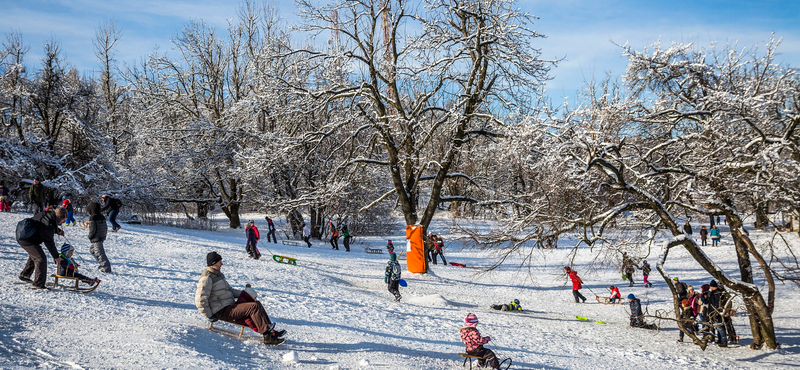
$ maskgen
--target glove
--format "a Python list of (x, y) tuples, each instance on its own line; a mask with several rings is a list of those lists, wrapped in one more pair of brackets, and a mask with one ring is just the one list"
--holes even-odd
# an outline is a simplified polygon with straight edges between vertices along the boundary
[(208, 318), (211, 323), (215, 322), (219, 320), (213, 313), (209, 318)]
[(487, 342), (491, 341), (491, 339), (488, 335), (487, 337), (485, 337)]

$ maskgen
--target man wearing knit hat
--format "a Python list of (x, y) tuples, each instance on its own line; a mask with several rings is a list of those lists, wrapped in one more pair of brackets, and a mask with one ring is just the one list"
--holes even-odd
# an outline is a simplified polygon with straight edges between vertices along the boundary
[(286, 330), (274, 331), (274, 324), (270, 320), (262, 304), (258, 301), (252, 302), (237, 303), (236, 300), (241, 292), (232, 289), (221, 272), (222, 258), (217, 252), (213, 251), (207, 254), (207, 267), (203, 272), (197, 284), (195, 299), (196, 306), (200, 312), (212, 322), (219, 320), (231, 322), (241, 319), (250, 319), (255, 324), (259, 333), (263, 334), (265, 344), (274, 345), (282, 343), (286, 339), (280, 338), (285, 334)]
[(725, 326), (723, 320), (723, 316), (722, 293), (719, 289), (718, 284), (716, 280), (712, 280), (709, 285), (710, 290), (709, 299), (710, 310), (709, 314), (711, 322), (713, 322), (717, 332), (717, 342), (720, 347), (727, 347), (727, 335)]

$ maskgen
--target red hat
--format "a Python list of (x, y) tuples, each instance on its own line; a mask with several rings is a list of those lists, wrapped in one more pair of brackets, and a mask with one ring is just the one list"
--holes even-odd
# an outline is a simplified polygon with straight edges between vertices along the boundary
[(470, 327), (476, 327), (479, 322), (477, 316), (473, 313), (468, 313), (464, 320), (465, 324), (463, 325)]

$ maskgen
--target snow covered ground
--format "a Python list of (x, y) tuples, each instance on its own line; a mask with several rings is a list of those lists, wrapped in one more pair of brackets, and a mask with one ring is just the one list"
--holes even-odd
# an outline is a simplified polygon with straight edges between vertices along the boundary
[[(265, 257), (257, 261), (245, 258), (243, 230), (196, 231), (154, 226), (125, 225), (120, 233), (110, 233), (105, 245), (115, 273), (99, 277), (104, 281), (96, 291), (85, 295), (60, 289), (35, 291), (16, 279), (28, 255), (13, 240), (15, 222), (30, 215), (0, 213), (0, 270), (7, 272), (0, 280), (0, 368), (232, 369), (237, 368), (290, 369), (460, 369), (462, 360), (456, 353), (464, 351), (457, 332), (469, 311), (478, 314), (480, 332), (493, 338), (488, 346), (501, 358), (512, 357), (514, 369), (786, 369), (800, 365), (800, 292), (793, 285), (779, 285), (774, 316), (781, 348), (776, 351), (747, 349), (750, 339), (746, 316), (733, 318), (742, 345), (725, 349), (711, 345), (705, 352), (688, 343), (676, 343), (678, 329), (667, 321), (660, 332), (629, 328), (627, 306), (601, 305), (592, 300), (595, 294), (604, 295), (607, 285), (624, 284), (616, 267), (602, 267), (596, 259), (599, 249), (582, 248), (573, 264), (588, 286), (581, 292), (590, 299), (587, 304), (575, 304), (561, 268), (571, 258), (567, 249), (534, 251), (538, 261), (534, 269), (519, 269), (513, 261), (488, 274), (472, 268), (435, 265), (429, 274), (402, 273), (409, 286), (401, 289), (402, 302), (395, 302), (382, 281), (387, 254), (365, 254), (364, 247), (383, 249), (388, 237), (401, 249), (405, 234), (359, 238), (349, 254), (317, 241), (312, 248), (268, 244), (260, 247)], [(222, 271), (235, 289), (251, 283), (277, 326), (288, 330), (286, 343), (275, 348), (262, 345), (252, 331), (241, 341), (206, 330), (208, 322), (194, 307), (195, 283), (205, 266), (205, 255), (214, 249), (224, 257)], [(635, 288), (621, 287), (623, 296), (634, 292), (652, 313), (656, 309), (672, 310), (668, 288), (653, 274), (654, 288), (644, 289), (638, 271)], [(712, 279), (693, 265), (683, 250), (672, 253), (669, 268), (696, 288)], [(450, 243), (445, 233), (447, 260), (474, 266), (488, 266), (487, 253)], [(88, 251), (87, 229), (67, 227), (67, 236), (84, 262), (81, 271), (93, 277), (95, 263)], [(734, 271), (735, 259), (729, 237), (722, 247), (705, 249), (727, 271)], [(521, 301), (524, 313), (511, 313), (489, 310), (491, 303), (506, 303), (515, 298)], [(298, 258), (297, 266), (275, 263), (268, 256), (273, 253)], [(607, 324), (575, 320), (578, 314)], [(259, 228), (265, 229), (263, 219), (254, 217)], [(284, 356), (297, 361), (285, 363)], [(440, 228), (448, 222), (439, 219)]]

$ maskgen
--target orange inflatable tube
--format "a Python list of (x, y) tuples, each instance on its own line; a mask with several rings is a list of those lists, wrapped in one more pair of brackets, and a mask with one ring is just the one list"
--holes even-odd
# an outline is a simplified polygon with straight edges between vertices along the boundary
[(412, 273), (426, 273), (426, 264), (424, 252), (423, 229), (422, 225), (406, 225), (407, 251), (406, 250), (407, 259), (407, 270)]

